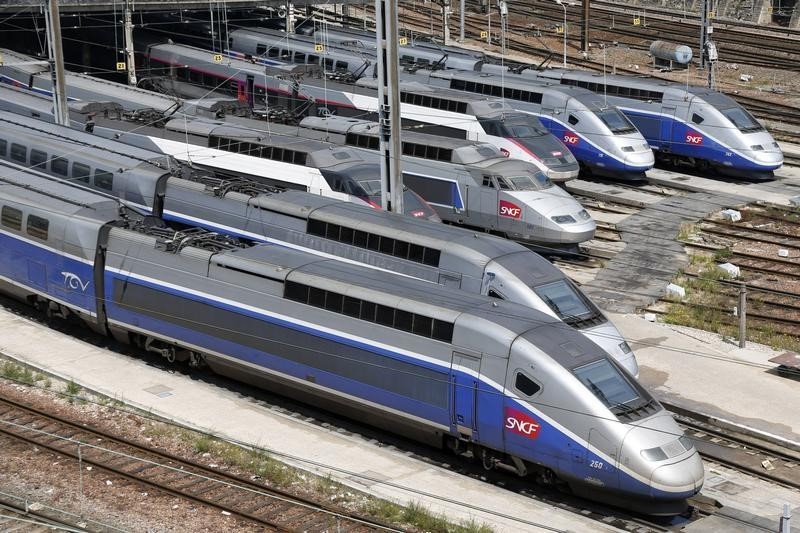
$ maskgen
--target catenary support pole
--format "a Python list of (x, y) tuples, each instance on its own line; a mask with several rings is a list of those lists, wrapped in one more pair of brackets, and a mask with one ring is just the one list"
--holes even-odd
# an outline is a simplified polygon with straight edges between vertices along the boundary
[(46, 16), (49, 56), (53, 89), (54, 114), (56, 123), (62, 125), (69, 125), (69, 113), (67, 105), (66, 90), (60, 20), (60, 15), (57, 0), (48, 0), (48, 8), (46, 12)]
[(128, 84), (131, 86), (137, 86), (137, 79), (135, 67), (135, 61), (133, 39), (132, 13), (131, 11), (130, 0), (126, 0), (125, 4), (124, 23), (125, 50), (128, 78)]
[(398, 43), (399, 38), (396, 1), (391, 0), (375, 0), (378, 55), (377, 59), (378, 75), (378, 92), (379, 110), (381, 163), (382, 207), (387, 210), (403, 214), (403, 191), (402, 174), (400, 165), (401, 147), (400, 130), (401, 116), (398, 66), (399, 62)]
[(739, 348), (746, 348), (746, 312), (747, 290), (746, 282), (742, 281), (739, 284), (739, 300), (738, 304), (739, 326)]

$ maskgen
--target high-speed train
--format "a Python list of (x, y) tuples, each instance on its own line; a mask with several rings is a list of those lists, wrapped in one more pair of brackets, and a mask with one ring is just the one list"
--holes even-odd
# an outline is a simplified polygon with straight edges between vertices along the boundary
[[(403, 132), (401, 163), (404, 183), (424, 198), (437, 212), (442, 220), (468, 227), (479, 227), (521, 241), (542, 244), (546, 247), (576, 249), (576, 244), (591, 239), (597, 226), (586, 210), (564, 190), (554, 185), (534, 166), (526, 162), (504, 157), (493, 145), (421, 133), (408, 129)], [(325, 141), (379, 154), (380, 131), (378, 123), (340, 116), (306, 117), (296, 126), (270, 125), (270, 132)], [(245, 121), (234, 118), (237, 124)]]
[(174, 360), (209, 366), (215, 372), (292, 397), (417, 440), (477, 457), (487, 469), (500, 468), (570, 488), (575, 494), (648, 513), (677, 513), (685, 510), (687, 498), (700, 491), (704, 475), (699, 454), (668, 412), (594, 343), (544, 314), (524, 306), (435, 285), (268, 244), (249, 246), (231, 242), (230, 238), (196, 229), (177, 231), (125, 217), (116, 201), (4, 165), (0, 166), (0, 210), (0, 291), (59, 316), (75, 316), (93, 329)]
[(775, 140), (751, 114), (728, 96), (702, 87), (690, 86), (647, 77), (634, 77), (619, 75), (606, 75), (588, 72), (554, 69), (541, 71), (525, 70), (519, 76), (554, 81), (591, 90), (610, 105), (618, 106), (640, 131), (659, 158), (675, 165), (688, 164), (703, 170), (712, 170), (722, 175), (755, 179), (771, 179), (773, 172), (783, 164), (783, 154)]
[(401, 74), (402, 79), (416, 79), (431, 85), (494, 97), (503, 97), (507, 103), (517, 111), (534, 114), (551, 133), (563, 141), (580, 163), (583, 169), (593, 175), (621, 179), (642, 179), (646, 170), (654, 166), (654, 155), (646, 140), (626, 116), (613, 106), (603, 105), (596, 94), (586, 89), (530, 79), (516, 75), (494, 74), (482, 72), (449, 70), (419, 71)]
[(293, 190), (279, 192), (247, 179), (221, 179), (203, 175), (156, 152), (27, 117), (0, 111), (0, 159), (35, 167), (56, 178), (68, 180), (117, 197), (138, 209), (175, 223), (201, 227), (247, 241), (268, 242), (340, 260), (362, 264), (462, 290), (528, 305), (564, 321), (597, 343), (634, 376), (639, 372), (634, 354), (617, 329), (590, 300), (551, 263), (517, 243), (482, 233), (475, 233), (413, 217), (407, 217)]
[[(279, 30), (260, 28), (242, 28), (229, 32), (228, 43), (229, 51), (241, 53), (256, 57), (298, 63), (320, 64), (327, 70), (336, 70), (342, 72), (348, 72), (357, 77), (364, 75), (372, 76), (374, 72), (376, 49), (376, 34), (352, 33), (343, 28), (316, 30), (312, 36), (285, 33)], [(483, 54), (466, 50), (456, 51), (451, 49), (445, 50), (433, 44), (417, 43), (413, 41), (398, 46), (400, 65), (407, 67), (413, 66), (423, 68), (445, 67), (467, 70), (481, 70), (483, 63)]]
[[(509, 156), (532, 162), (554, 181), (562, 181), (576, 177), (580, 168), (572, 153), (533, 116), (515, 111), (501, 100), (413, 83), (400, 83), (401, 112), (404, 124), (424, 127), (428, 132), (493, 143)], [(362, 78), (353, 83), (341, 80), (307, 77), (302, 80), (288, 80), (265, 74), (263, 67), (250, 62), (227, 57), (218, 63), (207, 50), (172, 43), (147, 46), (146, 56), (151, 75), (162, 75), (216, 89), (228, 87), (254, 94), (256, 101), (298, 110), (298, 114), (311, 115), (335, 114), (376, 119), (378, 110), (377, 83), (373, 78)]]
[[(269, 152), (273, 159), (267, 163), (263, 158), (237, 154), (209, 147), (205, 142), (202, 146), (189, 143), (186, 132), (180, 133), (143, 122), (140, 114), (108, 114), (93, 118), (92, 122), (97, 125), (95, 134), (109, 136), (127, 143), (167, 155), (196, 168), (205, 170), (225, 179), (246, 176), (262, 184), (307, 191), (311, 193), (380, 208), (380, 192), (371, 187), (369, 192), (361, 186), (361, 182), (372, 184), (373, 177), (381, 171), (373, 156), (366, 160), (358, 153), (347, 149), (332, 151), (329, 146), (321, 146), (315, 151), (310, 147)], [(52, 106), (46, 100), (35, 101), (36, 95), (11, 87), (0, 87), (0, 107), (16, 113), (25, 113), (27, 109), (33, 116), (40, 117), (50, 114)], [(404, 211), (407, 215), (441, 221), (435, 211), (414, 191), (406, 187), (403, 194)], [(181, 109), (193, 113), (199, 106), (192, 102), (183, 102)], [(154, 121), (161, 125), (172, 122), (162, 115)], [(104, 106), (98, 105), (89, 109), (96, 110)], [(70, 105), (77, 107), (81, 99)], [(103, 81), (101, 87), (111, 83)], [(93, 96), (87, 91), (86, 97)]]
[[(579, 88), (498, 73), (475, 72), (493, 67), (506, 68), (499, 65), (484, 65), (480, 62), (465, 65), (468, 55), (434, 50), (422, 45), (405, 47), (417, 52), (404, 58), (401, 50), (401, 64), (411, 68), (401, 73), (401, 80), (418, 82), (432, 86), (458, 90), (493, 98), (502, 98), (516, 111), (532, 114), (571, 151), (584, 170), (599, 176), (623, 179), (641, 179), (654, 162), (654, 156), (646, 141), (629, 120), (613, 106), (602, 106), (593, 92)], [(349, 49), (323, 47), (320, 52), (315, 38), (285, 33), (274, 30), (248, 29), (231, 32), (228, 46), (237, 53), (245, 52), (259, 58), (276, 59), (298, 63), (318, 64), (324, 60), (326, 70), (347, 68), (356, 77), (370, 75), (369, 65), (354, 61), (355, 57), (364, 58), (363, 53), (357, 56)], [(326, 30), (320, 34), (325, 38), (332, 34), (331, 40), (337, 44), (349, 34), (365, 50), (375, 54), (374, 33), (371, 43), (362, 32), (337, 34), (335, 30)], [(432, 62), (419, 54), (438, 54), (439, 62)], [(465, 67), (469, 70), (454, 70)]]

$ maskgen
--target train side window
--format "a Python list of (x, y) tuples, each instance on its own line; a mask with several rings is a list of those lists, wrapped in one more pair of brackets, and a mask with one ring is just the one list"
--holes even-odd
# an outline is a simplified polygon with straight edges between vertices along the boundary
[(399, 309), (395, 310), (394, 323), (394, 328), (405, 331), (412, 331), (412, 327), (413, 319), (414, 315), (410, 312)]
[(325, 308), (324, 307), (326, 295), (326, 290), (314, 287), (309, 287), (309, 293), (308, 304), (317, 307)]
[(5, 140), (0, 139), (0, 157), (5, 158), (7, 154), (7, 141)]
[(349, 62), (337, 61), (336, 68), (337, 71), (343, 72), (347, 72), (349, 68)]
[(8, 206), (2, 206), (2, 213), (0, 216), (0, 222), (3, 226), (8, 227), (17, 231), (20, 231), (22, 227), (22, 211), (18, 209)]
[(55, 174), (66, 177), (69, 175), (69, 162), (67, 159), (59, 157), (54, 157), (50, 163), (51, 171)]
[(308, 297), (309, 287), (305, 285), (295, 282), (287, 281), (285, 285), (285, 291), (284, 296), (288, 299), (305, 303), (308, 301)]
[(491, 288), (488, 292), (488, 296), (491, 297), (499, 299), (504, 300), (505, 298), (494, 290), (492, 289)]
[(35, 215), (28, 215), (26, 230), (27, 234), (42, 240), (47, 240), (48, 236), (49, 220)]
[(375, 315), (377, 304), (370, 302), (366, 301), (362, 301), (360, 313), (360, 318), (366, 321), (375, 322)]
[(348, 296), (344, 296), (343, 306), (342, 313), (348, 316), (359, 318), (360, 314), (362, 300)]
[(294, 63), (301, 64), (305, 64), (306, 62), (306, 54), (304, 53), (296, 52), (294, 56)]
[(443, 341), (448, 342), (452, 342), (453, 332), (454, 325), (451, 323), (436, 319), (433, 319), (433, 325), (432, 338)]
[(267, 51), (267, 46), (264, 44), (257, 44), (256, 47), (256, 55), (260, 56), (264, 55)]
[(429, 317), (423, 315), (415, 314), (413, 318), (413, 325), (412, 330), (415, 334), (424, 336), (431, 337), (432, 326), (433, 324), (433, 319)]
[(705, 119), (701, 116), (695, 113), (693, 113), (692, 118), (692, 122), (696, 124), (701, 124), (704, 120)]
[(81, 181), (89, 184), (90, 179), (91, 171), (90, 167), (81, 163), (74, 162), (72, 166), (72, 172), (71, 179), (74, 181)]
[(10, 156), (11, 160), (23, 163), (27, 163), (27, 147), (16, 143), (12, 143), (11, 147)]
[(532, 396), (538, 392), (541, 388), (538, 384), (521, 372), (517, 372), (514, 385), (517, 390), (528, 396)]
[(101, 170), (96, 170), (94, 177), (94, 185), (99, 188), (107, 190), (113, 190), (113, 174), (109, 172)]
[(574, 125), (578, 123), (579, 121), (579, 119), (573, 115), (571, 113), (568, 118), (568, 120), (569, 124)]
[(495, 187), (494, 183), (491, 177), (492, 176), (484, 176), (482, 186), (494, 189)]
[(343, 305), (343, 295), (333, 292), (327, 292), (325, 303), (325, 309), (338, 313), (342, 313)]
[(31, 167), (36, 168), (45, 168), (48, 157), (46, 153), (40, 150), (32, 149), (30, 156), (30, 163)]
[(280, 55), (280, 50), (276, 48), (270, 48), (268, 51), (268, 57), (271, 58), (278, 58)]
[(394, 323), (394, 319), (395, 309), (391, 307), (383, 305), (377, 304), (376, 321), (377, 323), (383, 325), (393, 327)]

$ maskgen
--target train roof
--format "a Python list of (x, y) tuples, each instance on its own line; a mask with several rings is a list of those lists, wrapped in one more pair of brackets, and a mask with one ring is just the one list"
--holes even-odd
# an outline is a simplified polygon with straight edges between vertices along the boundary
[[(315, 38), (298, 34), (288, 34), (282, 31), (265, 28), (240, 28), (231, 32), (231, 36), (243, 38), (247, 37), (255, 39), (260, 38), (270, 44), (270, 48), (279, 48), (282, 42), (287, 44), (291, 43), (293, 49), (320, 56), (330, 55), (331, 50), (341, 57), (346, 57), (371, 63), (375, 59), (373, 50), (367, 50), (368, 54), (363, 54), (356, 50), (349, 48), (338, 46), (334, 43), (325, 42), (319, 43)], [(316, 48), (318, 44), (327, 45), (322, 52)], [(264, 52), (267, 57), (276, 57)], [(278, 55), (277, 59), (282, 59)]]
[(463, 291), (456, 291), (434, 283), (392, 274), (366, 267), (323, 258), (276, 245), (262, 244), (255, 246), (230, 250), (214, 255), (211, 263), (282, 282), (295, 282), (411, 312), (454, 323), (465, 313), (500, 324), (515, 334), (522, 334), (544, 324), (555, 324), (561, 326), (561, 322), (546, 314), (525, 306)]
[[(685, 94), (687, 90), (687, 85), (646, 75), (630, 76), (619, 74), (607, 74), (585, 71), (553, 69), (546, 72), (548, 77), (559, 79), (563, 77), (600, 84), (605, 83), (625, 86), (631, 89), (638, 89), (677, 94)], [(688, 92), (698, 95), (721, 94), (704, 87), (688, 86)]]
[[(148, 54), (155, 55), (154, 52), (160, 52), (162, 57), (171, 54), (183, 61), (189, 62), (193, 65), (205, 63), (216, 63), (213, 58), (214, 52), (189, 45), (170, 43), (162, 43), (148, 46)], [(266, 73), (266, 66), (249, 61), (228, 56), (223, 55), (222, 60), (219, 64), (253, 76), (264, 76)]]
[[(43, 116), (52, 115), (53, 103), (50, 97), (23, 89), (0, 83), (0, 99), (22, 112), (30, 115), (30, 110)], [(121, 114), (123, 110), (120, 104), (110, 101), (99, 101), (69, 100), (67, 104), (70, 112), (84, 116), (90, 113), (101, 114)], [(6, 110), (14, 110), (9, 106)]]
[(120, 203), (115, 199), (75, 185), (69, 184), (36, 171), (4, 161), (0, 161), (0, 181), (3, 185), (0, 189), (0, 195), (7, 199), (14, 199), (20, 202), (47, 209), (65, 216), (81, 216), (100, 219), (108, 221), (118, 219), (120, 210)]
[(585, 104), (597, 105), (597, 94), (585, 88), (561, 84), (554, 80), (543, 78), (527, 78), (519, 74), (510, 73), (502, 75), (494, 72), (481, 72), (450, 69), (446, 70), (416, 70), (417, 75), (449, 80), (456, 79), (486, 83), (498, 84), (511, 89), (522, 89), (541, 92), (542, 94), (561, 95), (573, 98)]
[(164, 172), (172, 165), (178, 165), (171, 158), (163, 154), (128, 145), (124, 145), (117, 141), (111, 140), (78, 130), (70, 130), (70, 140), (65, 139), (62, 130), (63, 126), (39, 119), (5, 111), (0, 111), (0, 121), (6, 124), (24, 128), (25, 132), (36, 132), (58, 138), (66, 143), (73, 143), (84, 144), (94, 149), (102, 151), (103, 158), (114, 162), (114, 168), (129, 168), (138, 166), (143, 163), (147, 163), (159, 168)]
[[(406, 155), (449, 162), (456, 164), (473, 165), (490, 160), (507, 160), (496, 146), (488, 143), (471, 141), (464, 139), (427, 134), (412, 130), (402, 130), (402, 142), (417, 145), (421, 150), (428, 148), (439, 148), (435, 150), (437, 157), (415, 151)], [(300, 135), (305, 137), (313, 135), (317, 139), (324, 140), (330, 137), (329, 132), (344, 135), (349, 133), (366, 135), (373, 138), (380, 137), (379, 123), (371, 121), (334, 115), (326, 117), (307, 117), (300, 121), (300, 126), (305, 129)]]
[[(113, 95), (113, 100), (127, 110), (136, 110), (151, 109), (164, 113), (178, 108), (178, 102), (175, 98), (137, 88), (82, 74), (67, 71), (65, 74), (70, 93), (81, 94), (91, 94), (92, 98), (79, 97), (83, 100), (91, 100), (97, 102), (107, 101), (108, 95)], [(45, 78), (49, 81), (50, 77), (49, 68), (33, 64), (36, 58), (4, 49), (0, 50), (5, 59), (5, 65), (0, 66), (0, 73), (5, 69), (12, 69), (25, 74)]]

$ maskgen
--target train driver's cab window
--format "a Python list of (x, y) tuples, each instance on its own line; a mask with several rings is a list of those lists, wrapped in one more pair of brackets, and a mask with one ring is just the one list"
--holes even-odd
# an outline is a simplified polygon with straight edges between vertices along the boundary
[(693, 113), (692, 118), (692, 122), (696, 124), (701, 124), (704, 120), (704, 118), (696, 113)]
[(486, 187), (494, 189), (495, 185), (493, 181), (491, 176), (484, 176), (483, 179), (483, 186)]
[(502, 300), (506, 299), (500, 294), (493, 289), (488, 290), (488, 296), (491, 297)]
[(43, 240), (47, 240), (48, 236), (49, 220), (33, 215), (28, 215), (26, 232), (33, 237)]
[(7, 141), (5, 140), (0, 139), (0, 157), (5, 158), (7, 154)]
[(519, 391), (527, 396), (532, 396), (541, 390), (541, 387), (535, 382), (527, 376), (521, 372), (517, 372), (515, 378), (514, 387)]
[(109, 190), (109, 191), (113, 189), (113, 174), (109, 172), (101, 170), (95, 170), (94, 182), (95, 186), (102, 189)]
[(10, 156), (11, 160), (23, 163), (27, 163), (27, 148), (23, 145), (12, 143), (11, 147)]
[(499, 188), (499, 189), (504, 190), (511, 190), (512, 188), (511, 186), (505, 178), (500, 176), (496, 177)]
[(571, 114), (570, 114), (568, 118), (568, 120), (569, 124), (574, 125), (576, 125), (579, 121), (579, 120), (575, 115)]

